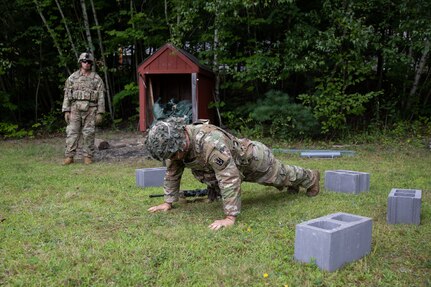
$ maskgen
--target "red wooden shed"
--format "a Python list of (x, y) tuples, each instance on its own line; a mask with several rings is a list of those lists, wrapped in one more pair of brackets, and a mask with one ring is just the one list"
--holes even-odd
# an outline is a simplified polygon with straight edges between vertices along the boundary
[(166, 104), (170, 99), (174, 99), (178, 101), (184, 100), (188, 100), (192, 102), (193, 121), (200, 119), (209, 119), (212, 123), (217, 124), (214, 110), (208, 108), (209, 103), (215, 101), (213, 96), (215, 83), (215, 75), (210, 69), (200, 64), (198, 60), (191, 54), (168, 43), (160, 48), (152, 55), (138, 66), (140, 114), (139, 126), (141, 131), (145, 131), (150, 126), (154, 119), (153, 112), (153, 104), (159, 100), (160, 103)]

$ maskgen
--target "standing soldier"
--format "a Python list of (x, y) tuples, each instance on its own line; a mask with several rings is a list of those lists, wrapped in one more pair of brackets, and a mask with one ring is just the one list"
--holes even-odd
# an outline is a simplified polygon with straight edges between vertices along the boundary
[(102, 122), (102, 115), (105, 111), (104, 92), (104, 84), (101, 78), (97, 73), (92, 71), (92, 66), (94, 62), (94, 58), (91, 53), (85, 52), (80, 55), (78, 61), (80, 69), (76, 71), (66, 80), (64, 90), (64, 99), (62, 109), (67, 124), (66, 133), (67, 133), (64, 166), (73, 163), (79, 140), (82, 133), (83, 143), (84, 164), (91, 164), (95, 145), (95, 126)]
[(187, 125), (181, 118), (169, 118), (169, 119), (157, 122), (149, 131), (146, 140), (146, 146), (152, 157), (158, 160), (167, 160), (167, 170), (164, 180), (164, 203), (148, 208), (148, 212), (166, 211), (172, 209), (172, 203), (178, 200), (179, 196), (180, 181), (185, 167), (191, 168), (193, 175), (203, 183), (207, 184), (209, 192), (213, 190), (221, 194), (225, 216), (224, 219), (214, 221), (209, 227), (214, 230), (233, 225), (241, 210), (241, 181), (254, 182), (265, 185), (273, 186), (281, 190), (285, 188), (293, 192), (298, 192), (300, 187), (305, 188), (307, 196), (316, 196), (319, 192), (319, 185), (320, 175), (318, 171), (306, 169), (296, 166), (286, 165), (276, 159), (269, 148), (262, 143), (245, 139), (239, 139), (220, 128), (206, 123), (198, 123)]

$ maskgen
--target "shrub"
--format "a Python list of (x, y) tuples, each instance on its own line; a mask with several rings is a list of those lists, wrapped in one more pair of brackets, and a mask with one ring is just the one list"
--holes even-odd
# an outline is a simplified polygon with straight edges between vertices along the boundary
[(312, 137), (318, 134), (319, 125), (316, 119), (313, 115), (310, 109), (300, 104), (294, 103), (293, 102), (288, 95), (280, 91), (271, 90), (266, 93), (264, 99), (258, 101), (254, 104), (250, 104), (248, 108), (250, 112), (250, 117), (255, 121), (263, 126), (264, 136), (268, 135), (274, 138), (287, 140), (292, 139)]
[(0, 122), (0, 135), (1, 135), (5, 138), (21, 138), (29, 136), (33, 136), (33, 131), (27, 131), (23, 129), (19, 129), (18, 125), (16, 124), (8, 123), (4, 122)]

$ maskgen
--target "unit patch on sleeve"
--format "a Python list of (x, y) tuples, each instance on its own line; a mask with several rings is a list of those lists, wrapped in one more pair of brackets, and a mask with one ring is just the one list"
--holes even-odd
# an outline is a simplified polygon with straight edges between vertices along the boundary
[(228, 155), (218, 152), (216, 152), (210, 157), (210, 161), (209, 162), (213, 169), (216, 170), (222, 170), (226, 168), (230, 161), (230, 157)]
[(216, 157), (215, 160), (214, 160), (217, 165), (222, 166), (224, 164), (224, 160), (219, 157)]

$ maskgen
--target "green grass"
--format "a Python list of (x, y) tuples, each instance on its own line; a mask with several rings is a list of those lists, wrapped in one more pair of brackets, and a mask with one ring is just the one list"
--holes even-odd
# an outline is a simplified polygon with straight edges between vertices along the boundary
[[(296, 155), (275, 155), (286, 163), (320, 170), (345, 169), (369, 172), (371, 176), (371, 189), (369, 193), (350, 195), (324, 191), (315, 198), (278, 192), (275, 188), (248, 183), (243, 184), (243, 210), (234, 228), (214, 232), (206, 228), (212, 221), (223, 217), (220, 201), (211, 204), (198, 201), (178, 204), (170, 212), (153, 214), (146, 212), (150, 206), (160, 203), (161, 199), (150, 199), (147, 195), (161, 192), (160, 188), (139, 188), (135, 186), (135, 168), (161, 166), (158, 162), (97, 162), (89, 167), (79, 163), (65, 167), (61, 165), (64, 144), (63, 139), (0, 141), (0, 216), (5, 219), (0, 225), (0, 285), (9, 286), (288, 286), (431, 286), (431, 152), (425, 148), (401, 145), (381, 147), (376, 145), (354, 146), (348, 148), (356, 151), (356, 156), (333, 159), (303, 159)], [(331, 273), (320, 270), (316, 265), (298, 263), (293, 259), (296, 223), (337, 212), (346, 212), (373, 218), (372, 249), (370, 254)], [(421, 225), (386, 225), (387, 196), (392, 187), (422, 189)], [(185, 190), (202, 187), (187, 170), (182, 186)]]

